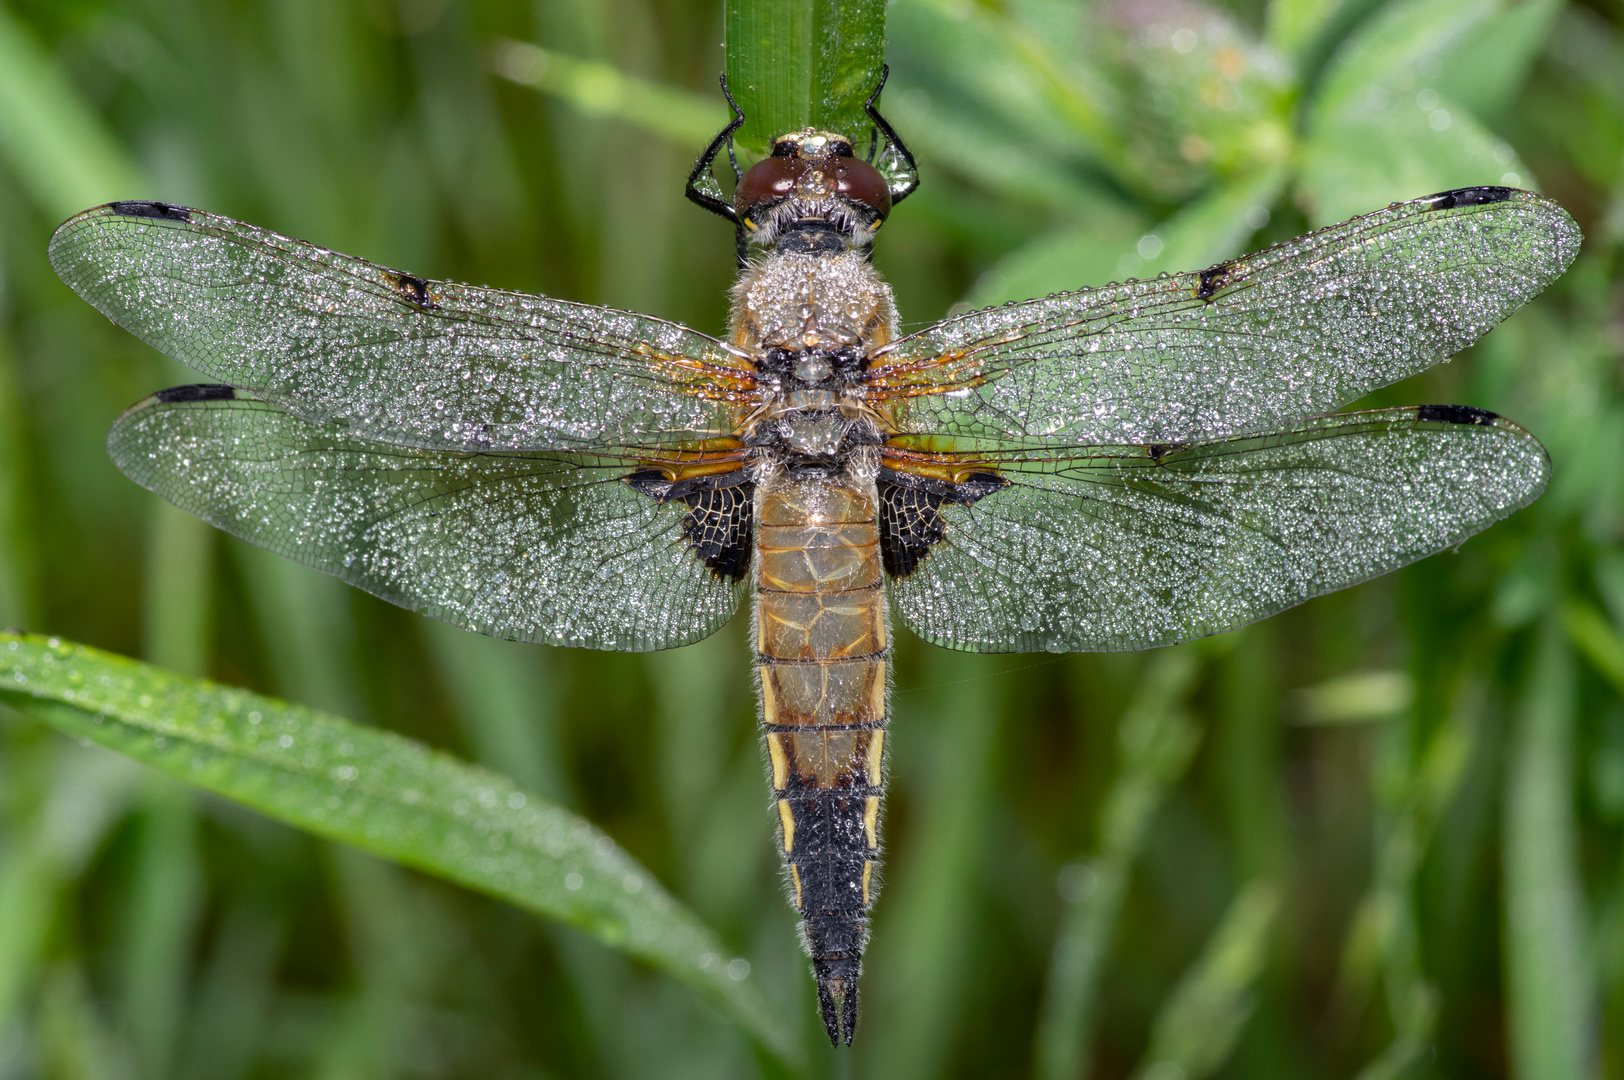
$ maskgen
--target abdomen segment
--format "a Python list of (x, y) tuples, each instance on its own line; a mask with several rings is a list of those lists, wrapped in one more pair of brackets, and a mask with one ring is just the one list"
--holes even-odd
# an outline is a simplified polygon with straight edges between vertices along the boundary
[(823, 1017), (832, 1041), (849, 1043), (856, 1018), (856, 985), (868, 929), (867, 912), (875, 895), (883, 773), (888, 644), (874, 487), (842, 480), (780, 478), (759, 488), (756, 629), (764, 724), (783, 855), (807, 950), (812, 959)]

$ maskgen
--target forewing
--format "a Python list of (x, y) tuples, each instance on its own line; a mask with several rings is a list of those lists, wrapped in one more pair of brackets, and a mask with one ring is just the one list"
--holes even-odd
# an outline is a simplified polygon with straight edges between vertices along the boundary
[(114, 203), (84, 212), (61, 225), (50, 242), (49, 258), (60, 277), (102, 313), (161, 351), (216, 380), (247, 388), (314, 423), (342, 421), (357, 435), (404, 445), (475, 449), (569, 449), (673, 443), (726, 432), (733, 399), (750, 392), (744, 369), (711, 337), (659, 319), (598, 307), (414, 277), (213, 214), (155, 203)]
[(1104, 444), (1188, 441), (1272, 430), (1304, 416), (1326, 413), (1382, 386), (1416, 373), (1464, 348), (1550, 284), (1572, 262), (1582, 238), (1573, 220), (1558, 205), (1532, 192), (1476, 187), (1400, 204), (1197, 273), (1084, 290), (972, 312), (900, 341), (877, 357), (870, 369), (872, 399), (892, 401), (897, 430), (956, 436), (987, 448), (1001, 441), (1055, 439)]
[(1046, 460), (1036, 453), (1004, 462), (1000, 471), (1009, 484), (969, 505), (943, 505), (943, 535), (912, 573), (892, 583), (895, 609), (911, 630), (937, 645), (979, 652), (1128, 650), (1173, 644), (1248, 624), (1320, 594), (1360, 582), (1454, 545), (1531, 502), (1543, 489), (1550, 469), (1543, 448), (1528, 432), (1493, 414), (1457, 406), (1426, 406), (1321, 417), (1287, 432), (1180, 447), (1093, 448)]
[(160, 393), (137, 404), (116, 420), (107, 442), (113, 460), (133, 480), (227, 532), (328, 573), (403, 607), (479, 632), (514, 640), (630, 651), (667, 648), (697, 641), (721, 627), (737, 607), (741, 585), (708, 569), (683, 534), (684, 503), (660, 503), (623, 482), (636, 463), (559, 453), (476, 453), (395, 447), (354, 438), (335, 425), (316, 425), (227, 387), (194, 387)]

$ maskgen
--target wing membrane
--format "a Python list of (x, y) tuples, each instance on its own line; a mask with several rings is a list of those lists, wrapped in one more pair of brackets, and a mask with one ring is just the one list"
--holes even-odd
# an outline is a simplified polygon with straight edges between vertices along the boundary
[(1197, 273), (1084, 290), (969, 313), (895, 343), (871, 367), (874, 399), (892, 398), (898, 430), (958, 436), (984, 448), (1009, 439), (1032, 445), (1046, 439), (1105, 444), (1195, 440), (1272, 430), (1304, 416), (1330, 412), (1370, 391), (1424, 369), (1469, 345), (1559, 276), (1578, 252), (1580, 231), (1563, 209), (1540, 195), (1504, 188), (1478, 187), (1400, 204)]
[(1550, 469), (1543, 448), (1528, 432), (1493, 414), (1451, 405), (1319, 417), (1285, 433), (1180, 447), (1079, 448), (1070, 456), (1005, 459), (999, 469), (1011, 484), (971, 504), (942, 506), (946, 532), (914, 572), (892, 584), (895, 609), (911, 630), (937, 645), (972, 651), (1117, 651), (1166, 645), (1245, 625), (1315, 596), (1371, 578), (1458, 543), (1532, 501), (1543, 489)]
[(633, 651), (672, 647), (701, 639), (722, 626), (736, 608), (742, 586), (712, 575), (682, 534), (684, 504), (661, 504), (621, 481), (636, 463), (560, 453), (476, 453), (400, 448), (358, 440), (335, 425), (316, 425), (223, 386), (165, 392), (138, 403), (116, 421), (107, 440), (111, 457), (130, 478), (229, 533), (331, 574), (396, 604), (468, 629), (515, 640)]
[(414, 277), (216, 215), (159, 203), (115, 203), (84, 212), (60, 226), (48, 250), (55, 271), (88, 302), (144, 341), (215, 380), (249, 388), (312, 422), (344, 421), (355, 434), (403, 445), (468, 449), (576, 449), (678, 442), (726, 432), (741, 370), (718, 341), (674, 323), (610, 309)]

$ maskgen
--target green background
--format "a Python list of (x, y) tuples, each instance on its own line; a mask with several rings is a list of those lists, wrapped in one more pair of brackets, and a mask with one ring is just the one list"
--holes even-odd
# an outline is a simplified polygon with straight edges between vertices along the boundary
[[(919, 157), (923, 187), (888, 223), (875, 252), (911, 328), (952, 309), (1207, 263), (1399, 199), (1473, 182), (1538, 185), (1576, 215), (1588, 244), (1568, 277), (1471, 352), (1368, 403), (1460, 402), (1508, 413), (1547, 443), (1556, 479), (1538, 504), (1452, 553), (1200, 645), (1144, 655), (979, 658), (898, 642), (888, 855), (855, 1048), (837, 1056), (824, 1046), (777, 875), (741, 618), (710, 642), (663, 655), (622, 656), (510, 646), (436, 626), (199, 526), (123, 480), (101, 450), (110, 419), (155, 387), (194, 380), (99, 317), (50, 274), (43, 247), (60, 218), (108, 198), (150, 197), (202, 206), (411, 271), (638, 309), (720, 332), (732, 267), (731, 231), (680, 197), (689, 162), (724, 117), (713, 83), (723, 64), (721, 5), (697, 2), (41, 0), (0, 5), (0, 619), (328, 710), (488, 765), (595, 823), (715, 932), (751, 1000), (794, 1030), (806, 1073), (879, 1077), (1518, 1077), (1531, 1080), (1624, 1076), (1624, 258), (1624, 8), (1616, 1), (1397, 0), (1072, 3), (897, 0), (888, 7), (886, 113)], [(789, 1069), (702, 994), (586, 933), (275, 823), (8, 711), (0, 720), (0, 1077), (773, 1077)]]

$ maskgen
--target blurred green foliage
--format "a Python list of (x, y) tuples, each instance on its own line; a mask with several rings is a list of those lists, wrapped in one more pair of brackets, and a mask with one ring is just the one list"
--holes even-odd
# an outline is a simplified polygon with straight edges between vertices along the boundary
[[(1588, 246), (1567, 278), (1458, 361), (1375, 396), (1369, 404), (1456, 401), (1508, 413), (1550, 447), (1556, 480), (1538, 504), (1459, 549), (1224, 637), (1147, 656), (966, 657), (900, 641), (887, 869), (851, 1060), (824, 1050), (773, 855), (741, 623), (685, 651), (632, 657), (512, 646), (432, 625), (170, 513), (115, 472), (100, 447), (112, 416), (156, 386), (193, 380), (81, 304), (46, 267), (44, 242), (60, 217), (106, 198), (154, 197), (205, 207), (413, 271), (629, 307), (719, 331), (732, 264), (731, 233), (680, 197), (723, 63), (721, 6), (710, 0), (15, 0), (0, 8), (0, 624), (47, 631), (381, 726), (494, 768), (596, 823), (712, 928), (774, 1011), (801, 1027), (813, 1075), (1183, 1077), (1624, 1077), (1624, 200), (1624, 11), (1615, 0), (1240, 0), (1214, 7), (1174, 0), (892, 0), (885, 110), (918, 155), (924, 186), (890, 222), (875, 254), (911, 327), (973, 304), (1200, 265), (1390, 201), (1472, 182), (1539, 185), (1579, 218)], [(782, 1069), (700, 996), (579, 931), (289, 829), (9, 712), (0, 721), (0, 1077), (774, 1076)]]
[(721, 944), (605, 835), (583, 819), (517, 787), (511, 779), (425, 747), (393, 733), (49, 637), (0, 633), (0, 700), (82, 742), (100, 744), (298, 828), (364, 849), (572, 925), (697, 987), (775, 1057), (796, 1065), (794, 1047), (743, 974), (744, 959), (727, 957)]

